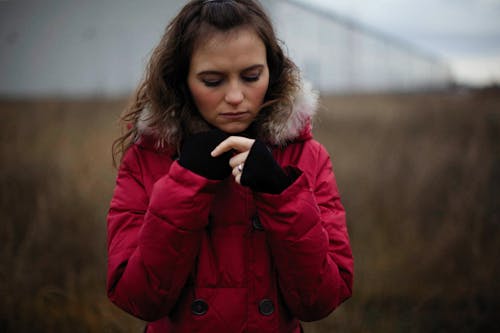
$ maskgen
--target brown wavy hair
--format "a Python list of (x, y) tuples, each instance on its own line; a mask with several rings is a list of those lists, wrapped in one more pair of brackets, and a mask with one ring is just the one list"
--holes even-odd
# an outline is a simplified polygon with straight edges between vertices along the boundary
[(178, 150), (184, 137), (208, 127), (207, 123), (202, 118), (194, 105), (187, 83), (187, 79), (191, 56), (198, 42), (205, 40), (213, 33), (226, 32), (237, 27), (250, 26), (261, 38), (266, 48), (266, 54), (270, 75), (268, 90), (256, 122), (257, 136), (265, 140), (272, 135), (271, 127), (278, 123), (284, 125), (290, 114), (293, 101), (293, 96), (299, 85), (298, 70), (292, 61), (285, 55), (275, 34), (271, 21), (258, 1), (250, 0), (193, 0), (186, 4), (172, 21), (168, 25), (159, 43), (153, 51), (142, 80), (120, 118), (124, 132), (119, 138), (115, 140), (112, 147), (113, 161), (116, 165), (117, 157), (122, 158), (124, 153), (140, 136), (144, 130), (138, 128), (139, 121), (147, 124), (147, 132), (154, 133), (158, 147)]

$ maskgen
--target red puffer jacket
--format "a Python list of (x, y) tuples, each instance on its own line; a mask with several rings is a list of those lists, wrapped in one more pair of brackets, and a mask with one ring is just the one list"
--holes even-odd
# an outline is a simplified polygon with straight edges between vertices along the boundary
[(273, 148), (273, 155), (281, 166), (295, 168), (301, 176), (279, 195), (256, 193), (234, 182), (233, 176), (221, 181), (209, 180), (180, 166), (169, 152), (157, 150), (149, 137), (144, 136), (127, 151), (120, 167), (108, 217), (108, 266), (107, 287), (109, 298), (119, 307), (135, 316), (150, 322), (146, 332), (301, 332), (299, 320), (310, 321), (323, 318), (352, 294), (353, 260), (346, 227), (344, 210), (341, 204), (328, 153), (312, 137), (308, 130), (284, 148)]

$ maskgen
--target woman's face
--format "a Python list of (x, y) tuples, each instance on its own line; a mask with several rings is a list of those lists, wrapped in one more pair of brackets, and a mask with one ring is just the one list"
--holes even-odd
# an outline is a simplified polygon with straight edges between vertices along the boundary
[(269, 80), (269, 72), (266, 57), (266, 49), (264, 43), (251, 28), (236, 28), (227, 32), (216, 32), (206, 41), (199, 42), (192, 55), (188, 76), (188, 86), (197, 108), (204, 119), (210, 124), (227, 133), (234, 134), (246, 130), (256, 117), (259, 112), (268, 88)]

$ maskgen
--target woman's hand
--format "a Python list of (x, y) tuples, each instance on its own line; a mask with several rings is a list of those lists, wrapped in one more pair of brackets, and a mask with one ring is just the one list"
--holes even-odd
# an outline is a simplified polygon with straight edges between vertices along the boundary
[(230, 136), (219, 144), (211, 153), (211, 157), (216, 157), (220, 155), (233, 149), (238, 152), (238, 153), (229, 160), (229, 164), (232, 169), (232, 174), (238, 184), (241, 184), (241, 177), (243, 170), (244, 165), (248, 156), (250, 150), (255, 141), (254, 139), (250, 139), (245, 137), (237, 136)]
[(300, 175), (294, 173), (289, 175), (284, 171), (274, 158), (271, 152), (265, 144), (261, 141), (239, 136), (230, 136), (220, 143), (211, 153), (212, 158), (220, 155), (228, 153), (233, 150), (238, 153), (229, 159), (229, 168), (232, 169), (232, 174), (238, 184), (249, 187), (252, 191), (275, 194), (279, 194), (291, 184)]

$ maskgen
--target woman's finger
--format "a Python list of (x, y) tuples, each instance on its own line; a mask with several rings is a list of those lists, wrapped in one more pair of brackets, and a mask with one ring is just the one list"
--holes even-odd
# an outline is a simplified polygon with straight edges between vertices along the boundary
[(235, 179), (237, 179), (235, 178), (243, 172), (239, 170), (238, 166), (234, 167), (232, 170), (232, 174)]
[(229, 160), (229, 165), (232, 167), (230, 168), (234, 168), (242, 164), (244, 164), (248, 156), (249, 152), (250, 151), (246, 151), (242, 153), (240, 153), (234, 156)]
[(235, 176), (235, 179), (236, 183), (241, 184), (241, 173), (239, 173), (239, 174)]
[(230, 136), (219, 144), (211, 153), (212, 156), (215, 157), (220, 155), (225, 152), (229, 151), (233, 149), (237, 151), (242, 152), (249, 150), (253, 144), (255, 140), (239, 136)]
[(229, 163), (232, 169), (232, 174), (235, 178), (235, 179), (239, 184), (239, 180), (243, 171), (244, 165), (249, 153), (249, 151), (247, 151), (236, 155), (232, 158), (230, 159)]

